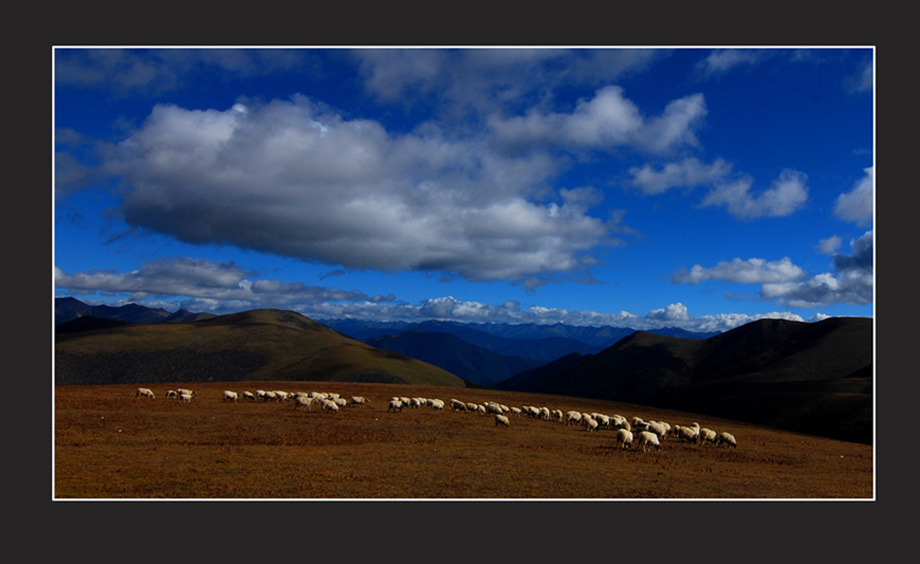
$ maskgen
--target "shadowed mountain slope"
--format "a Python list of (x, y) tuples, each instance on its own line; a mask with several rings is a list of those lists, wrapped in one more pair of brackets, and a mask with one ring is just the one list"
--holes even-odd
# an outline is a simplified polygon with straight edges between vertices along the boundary
[(872, 320), (867, 318), (832, 318), (820, 322), (804, 323), (781, 320), (760, 320), (704, 340), (667, 337), (639, 331), (596, 355), (576, 355), (524, 372), (496, 385), (498, 389), (560, 394), (628, 402), (701, 413), (851, 441), (871, 443), (873, 423), (873, 347)]

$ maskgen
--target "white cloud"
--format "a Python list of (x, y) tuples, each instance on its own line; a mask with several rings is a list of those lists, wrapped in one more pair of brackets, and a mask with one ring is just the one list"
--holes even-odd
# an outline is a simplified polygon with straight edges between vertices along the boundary
[(732, 283), (761, 285), (760, 299), (775, 301), (788, 307), (801, 308), (816, 308), (838, 303), (865, 305), (873, 302), (874, 275), (874, 256), (873, 232), (869, 231), (851, 242), (852, 255), (834, 254), (831, 261), (835, 271), (810, 276), (787, 258), (771, 262), (755, 258), (744, 261), (738, 258), (718, 263), (715, 267), (705, 268), (699, 265), (676, 272), (672, 279), (676, 283), (698, 284), (710, 280), (720, 280)]
[(300, 303), (372, 300), (365, 293), (304, 285), (300, 283), (284, 283), (277, 280), (253, 279), (254, 273), (245, 270), (232, 263), (216, 263), (202, 259), (173, 258), (153, 260), (144, 264), (140, 269), (129, 272), (96, 271), (68, 274), (55, 266), (55, 287), (77, 293), (129, 294), (127, 301), (147, 300), (153, 297), (173, 297), (190, 298), (199, 305), (199, 311), (247, 309), (251, 308), (291, 306)]
[(717, 75), (725, 73), (740, 66), (752, 65), (761, 61), (768, 53), (758, 50), (734, 49), (726, 49), (724, 50), (716, 50), (711, 53), (698, 64), (698, 69), (706, 75)]
[(299, 95), (290, 101), (274, 101), (245, 111), (188, 110), (175, 106), (157, 105), (141, 128), (107, 154), (106, 172), (123, 180), (126, 190), (120, 213), (130, 225), (171, 235), (185, 242), (227, 244), (268, 253), (359, 269), (440, 271), (473, 280), (505, 279), (532, 284), (543, 277), (586, 269), (592, 263), (591, 252), (606, 243), (611, 225), (588, 214), (588, 205), (565, 190), (552, 195), (545, 183), (557, 171), (555, 162), (540, 154), (514, 158), (494, 154), (476, 139), (448, 139), (431, 127), (414, 134), (391, 135), (377, 122), (359, 119), (347, 120)]
[(641, 167), (633, 167), (628, 171), (632, 177), (630, 184), (636, 187), (642, 192), (647, 195), (661, 194), (673, 188), (688, 188), (701, 185), (708, 185), (717, 183), (726, 177), (731, 171), (731, 165), (721, 159), (716, 159), (712, 164), (707, 165), (694, 158), (688, 158), (678, 162), (667, 163), (657, 170), (651, 165), (647, 164)]
[(489, 123), (498, 146), (510, 151), (541, 148), (560, 148), (573, 151), (586, 149), (603, 151), (627, 147), (659, 153), (665, 153), (679, 147), (697, 145), (697, 140), (693, 130), (702, 120), (707, 112), (703, 95), (695, 94), (670, 102), (661, 115), (647, 118), (642, 115), (638, 107), (624, 96), (623, 89), (617, 86), (607, 86), (596, 91), (593, 98), (580, 101), (571, 113), (550, 113), (531, 108), (524, 116), (510, 117), (490, 116)]
[(792, 170), (784, 170), (778, 179), (774, 181), (770, 188), (759, 195), (751, 194), (752, 179), (744, 179), (717, 186), (710, 191), (701, 203), (702, 207), (725, 206), (730, 214), (740, 219), (751, 219), (765, 217), (777, 217), (790, 215), (799, 209), (808, 200), (807, 176), (803, 173)]
[(862, 226), (868, 226), (873, 222), (874, 199), (874, 167), (869, 167), (864, 169), (865, 174), (850, 191), (842, 194), (837, 199), (834, 210), (835, 214), (841, 219)]
[(705, 268), (700, 265), (694, 265), (691, 269), (679, 271), (673, 276), (673, 280), (678, 283), (697, 284), (710, 280), (720, 280), (733, 283), (752, 284), (785, 283), (802, 279), (805, 275), (804, 271), (793, 263), (787, 256), (778, 261), (769, 261), (759, 258), (752, 258), (745, 260), (736, 258), (731, 261), (724, 261), (711, 268)]
[(819, 251), (823, 254), (832, 254), (836, 252), (842, 244), (842, 240), (841, 237), (835, 235), (828, 238), (824, 239), (820, 241), (817, 247)]

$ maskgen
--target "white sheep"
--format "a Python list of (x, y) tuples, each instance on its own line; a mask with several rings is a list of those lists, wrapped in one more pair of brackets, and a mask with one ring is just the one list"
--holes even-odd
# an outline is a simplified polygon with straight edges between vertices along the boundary
[(625, 449), (631, 447), (633, 439), (633, 434), (628, 430), (621, 428), (617, 430), (616, 438), (617, 440), (617, 446)]
[(317, 400), (307, 395), (295, 395), (293, 402), (295, 410), (300, 407), (305, 407), (310, 411), (314, 401), (320, 401), (322, 400)]
[(398, 398), (394, 398), (390, 400), (387, 412), (393, 411), (397, 411), (401, 412), (404, 405), (402, 401)]
[(194, 398), (196, 394), (193, 390), (184, 388), (177, 388), (177, 393), (178, 393), (180, 397), (182, 394), (186, 394)]
[(496, 426), (510, 427), (510, 423), (509, 418), (501, 414), (497, 413), (494, 414), (494, 418)]
[(699, 434), (700, 428), (698, 423), (694, 423), (690, 426), (684, 426), (676, 425), (675, 428), (679, 441), (696, 442)]
[(363, 396), (357, 396), (353, 395), (351, 398), (351, 406), (363, 406), (368, 404), (369, 400)]
[(668, 429), (665, 425), (660, 422), (656, 421), (649, 421), (647, 425), (647, 430), (652, 432), (658, 435), (659, 439), (663, 439), (668, 433)]
[(256, 396), (250, 391), (244, 391), (243, 393), (243, 397), (248, 400), (255, 400)]
[(166, 394), (166, 399), (173, 398), (178, 398), (178, 392), (175, 390), (168, 390)]
[(322, 409), (328, 411), (339, 412), (339, 405), (335, 401), (328, 399), (323, 399), (325, 400), (320, 400)]
[(706, 428), (701, 428), (698, 433), (697, 440), (699, 444), (710, 443), (715, 443), (717, 438), (717, 433), (713, 430)]
[(598, 421), (594, 418), (589, 415), (586, 418), (583, 414), (582, 421), (585, 426), (587, 431), (594, 431), (598, 429), (599, 425)]
[(650, 431), (640, 431), (638, 435), (638, 446), (642, 447), (643, 452), (648, 452), (650, 447), (654, 447), (659, 451), (661, 447), (658, 435)]
[(135, 397), (144, 397), (148, 398), (155, 399), (155, 394), (150, 388), (142, 387), (137, 388)]
[(429, 400), (429, 407), (435, 410), (442, 411), (445, 406), (445, 402), (440, 399), (435, 398)]
[(238, 393), (234, 391), (224, 390), (222, 396), (224, 401), (229, 401), (236, 402), (238, 399)]
[(575, 410), (566, 412), (566, 418), (565, 423), (566, 425), (571, 424), (579, 424), (582, 419), (582, 414)]
[(186, 403), (191, 401), (194, 395), (187, 392), (188, 391), (178, 392), (178, 400), (181, 402), (186, 402)]
[(467, 411), (467, 407), (465, 403), (457, 399), (451, 399), (450, 401), (451, 409), (458, 411)]
[(737, 442), (735, 438), (731, 433), (727, 432), (721, 432), (717, 437), (716, 442), (720, 445), (724, 444), (730, 447), (737, 448)]

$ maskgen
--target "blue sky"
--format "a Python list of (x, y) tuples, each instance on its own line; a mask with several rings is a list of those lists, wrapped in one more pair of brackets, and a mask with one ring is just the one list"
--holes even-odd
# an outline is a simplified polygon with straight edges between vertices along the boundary
[(54, 296), (72, 296), (92, 304), (140, 303), (152, 307), (221, 313), (264, 307), (293, 309), (311, 317), (596, 325), (724, 330), (767, 316), (809, 321), (832, 316), (874, 315), (874, 50), (870, 47), (782, 48), (531, 48), (59, 48), (53, 49), (54, 107)]

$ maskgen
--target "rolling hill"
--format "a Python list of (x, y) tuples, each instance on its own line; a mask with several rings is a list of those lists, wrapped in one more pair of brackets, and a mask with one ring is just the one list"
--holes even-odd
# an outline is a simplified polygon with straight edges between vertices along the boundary
[(85, 317), (60, 325), (55, 336), (55, 384), (109, 384), (139, 382), (274, 380), (291, 380), (373, 382), (401, 383), (463, 387), (467, 384), (460, 378), (438, 367), (394, 352), (377, 349), (355, 340), (295, 312), (271, 309), (261, 309), (210, 318), (195, 322), (153, 323), (131, 323), (78, 331), (68, 331), (69, 323), (90, 324)]
[(688, 339), (669, 337), (639, 331), (596, 355), (571, 355), (515, 376), (496, 385), (497, 389), (559, 394), (613, 400), (707, 414), (855, 442), (871, 443), (873, 424), (873, 349), (872, 320), (868, 318), (832, 318), (812, 324), (780, 320), (759, 320), (707, 339)]

